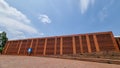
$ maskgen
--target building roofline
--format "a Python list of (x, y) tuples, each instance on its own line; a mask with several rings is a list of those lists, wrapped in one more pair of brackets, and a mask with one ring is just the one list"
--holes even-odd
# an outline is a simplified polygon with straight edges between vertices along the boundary
[(78, 34), (65, 35), (54, 36), (42, 37), (31, 38), (19, 39), (8, 40), (11, 41), (23, 40), (32, 39), (37, 39), (42, 38), (40, 39), (49, 38), (59, 37), (57, 38), (62, 37), (66, 37), (73, 36), (86, 35), (99, 34), (99, 33), (103, 34), (108, 33), (112, 33), (112, 31), (107, 31), (105, 32), (94, 32), (90, 33)]

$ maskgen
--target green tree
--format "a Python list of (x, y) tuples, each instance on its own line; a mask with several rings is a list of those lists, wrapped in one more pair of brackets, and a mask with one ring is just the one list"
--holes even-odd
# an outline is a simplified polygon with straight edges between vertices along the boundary
[(1, 34), (0, 32), (0, 51), (1, 53), (8, 39), (6, 35), (6, 32), (2, 32)]

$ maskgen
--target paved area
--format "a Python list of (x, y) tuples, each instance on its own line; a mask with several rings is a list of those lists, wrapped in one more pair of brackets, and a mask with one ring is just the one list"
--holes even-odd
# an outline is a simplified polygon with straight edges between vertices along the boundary
[(2, 55), (2, 57), (0, 54), (0, 68), (120, 68), (120, 65), (111, 64), (101, 63), (92, 62), (80, 61), (75, 60), (61, 59), (53, 58), (39, 57), (33, 57), (29, 56), (31, 57), (27, 56), (6, 56)]

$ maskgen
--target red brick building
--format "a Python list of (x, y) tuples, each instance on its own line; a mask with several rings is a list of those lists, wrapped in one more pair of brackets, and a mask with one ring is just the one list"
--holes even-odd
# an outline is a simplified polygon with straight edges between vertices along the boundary
[(115, 39), (112, 32), (111, 31), (109, 32), (101, 32), (95, 33), (79, 34), (74, 35), (58, 36), (51, 37), (37, 38), (26, 39), (16, 40), (11, 40), (7, 42), (4, 49), (3, 54), (12, 55), (27, 55), (27, 50), (28, 48), (32, 48), (33, 50), (32, 55), (58, 55), (71, 54), (88, 53), (94, 52), (107, 51), (120, 51), (119, 48), (118, 44), (120, 45), (120, 39), (119, 40), (119, 42), (116, 42), (116, 40), (118, 41), (117, 39)]
[(120, 50), (120, 37), (115, 37), (119, 50)]

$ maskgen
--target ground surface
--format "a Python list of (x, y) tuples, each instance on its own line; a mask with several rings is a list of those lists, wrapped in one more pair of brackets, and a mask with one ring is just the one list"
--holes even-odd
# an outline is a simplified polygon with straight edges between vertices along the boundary
[(92, 62), (80, 61), (74, 60), (62, 59), (52, 58), (36, 57), (22, 56), (6, 56), (2, 55), (2, 57), (0, 54), (0, 68), (120, 68), (120, 65), (111, 64), (101, 63)]

